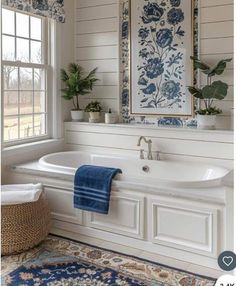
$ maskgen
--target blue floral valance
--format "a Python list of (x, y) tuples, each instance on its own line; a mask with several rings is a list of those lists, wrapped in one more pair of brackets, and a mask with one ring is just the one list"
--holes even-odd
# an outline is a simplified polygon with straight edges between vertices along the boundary
[(2, 3), (3, 5), (7, 6), (23, 11), (28, 12), (39, 15), (48, 17), (54, 19), (58, 22), (65, 23), (65, 19), (64, 0), (3, 0)]

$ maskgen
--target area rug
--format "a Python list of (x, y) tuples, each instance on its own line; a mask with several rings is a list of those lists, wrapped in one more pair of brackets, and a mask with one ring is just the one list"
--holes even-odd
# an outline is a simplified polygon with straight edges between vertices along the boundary
[(2, 257), (2, 286), (89, 286), (105, 286), (109, 285), (113, 286), (117, 285), (128, 286), (213, 286), (216, 280), (209, 278), (200, 276), (159, 264), (107, 250), (99, 248), (89, 245), (53, 236), (49, 236), (39, 247), (22, 254), (6, 257)]

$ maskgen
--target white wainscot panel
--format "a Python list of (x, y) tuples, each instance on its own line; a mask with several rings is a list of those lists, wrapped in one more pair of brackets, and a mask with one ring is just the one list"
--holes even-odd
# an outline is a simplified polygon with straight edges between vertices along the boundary
[(115, 233), (131, 237), (142, 239), (144, 238), (144, 196), (137, 195), (133, 194), (133, 195), (121, 193), (117, 194), (114, 193), (111, 197), (110, 203), (109, 214), (105, 215), (93, 213), (88, 213), (89, 219), (88, 223), (90, 227)]
[(203, 208), (198, 203), (195, 207), (191, 202), (191, 206), (177, 205), (177, 202), (173, 203), (167, 202), (160, 200), (150, 199), (149, 204), (149, 217), (151, 221), (150, 229), (151, 241), (157, 244), (173, 247), (178, 249), (187, 250), (191, 252), (202, 254), (213, 257), (217, 257), (217, 219), (218, 213), (216, 208), (209, 209)]
[(55, 219), (67, 222), (78, 224), (82, 224), (83, 222), (83, 212), (80, 210), (74, 208), (73, 205), (73, 191), (68, 190), (64, 190), (52, 187), (44, 187), (47, 197), (48, 198), (52, 216)]

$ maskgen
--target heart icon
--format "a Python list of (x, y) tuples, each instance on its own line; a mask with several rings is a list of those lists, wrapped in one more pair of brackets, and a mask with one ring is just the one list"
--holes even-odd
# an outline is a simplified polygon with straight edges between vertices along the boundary
[(228, 267), (234, 262), (234, 260), (232, 256), (224, 256), (222, 260), (224, 264)]

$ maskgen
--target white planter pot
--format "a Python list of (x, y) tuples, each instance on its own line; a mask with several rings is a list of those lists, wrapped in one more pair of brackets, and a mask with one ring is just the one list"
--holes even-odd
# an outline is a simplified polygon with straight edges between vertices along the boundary
[(198, 125), (200, 129), (211, 130), (215, 129), (216, 121), (216, 115), (199, 115), (198, 113), (197, 117)]
[(84, 111), (82, 110), (73, 110), (72, 109), (71, 114), (72, 121), (76, 121), (80, 122), (84, 120)]
[(98, 123), (100, 120), (100, 112), (89, 112), (89, 121), (92, 123)]

